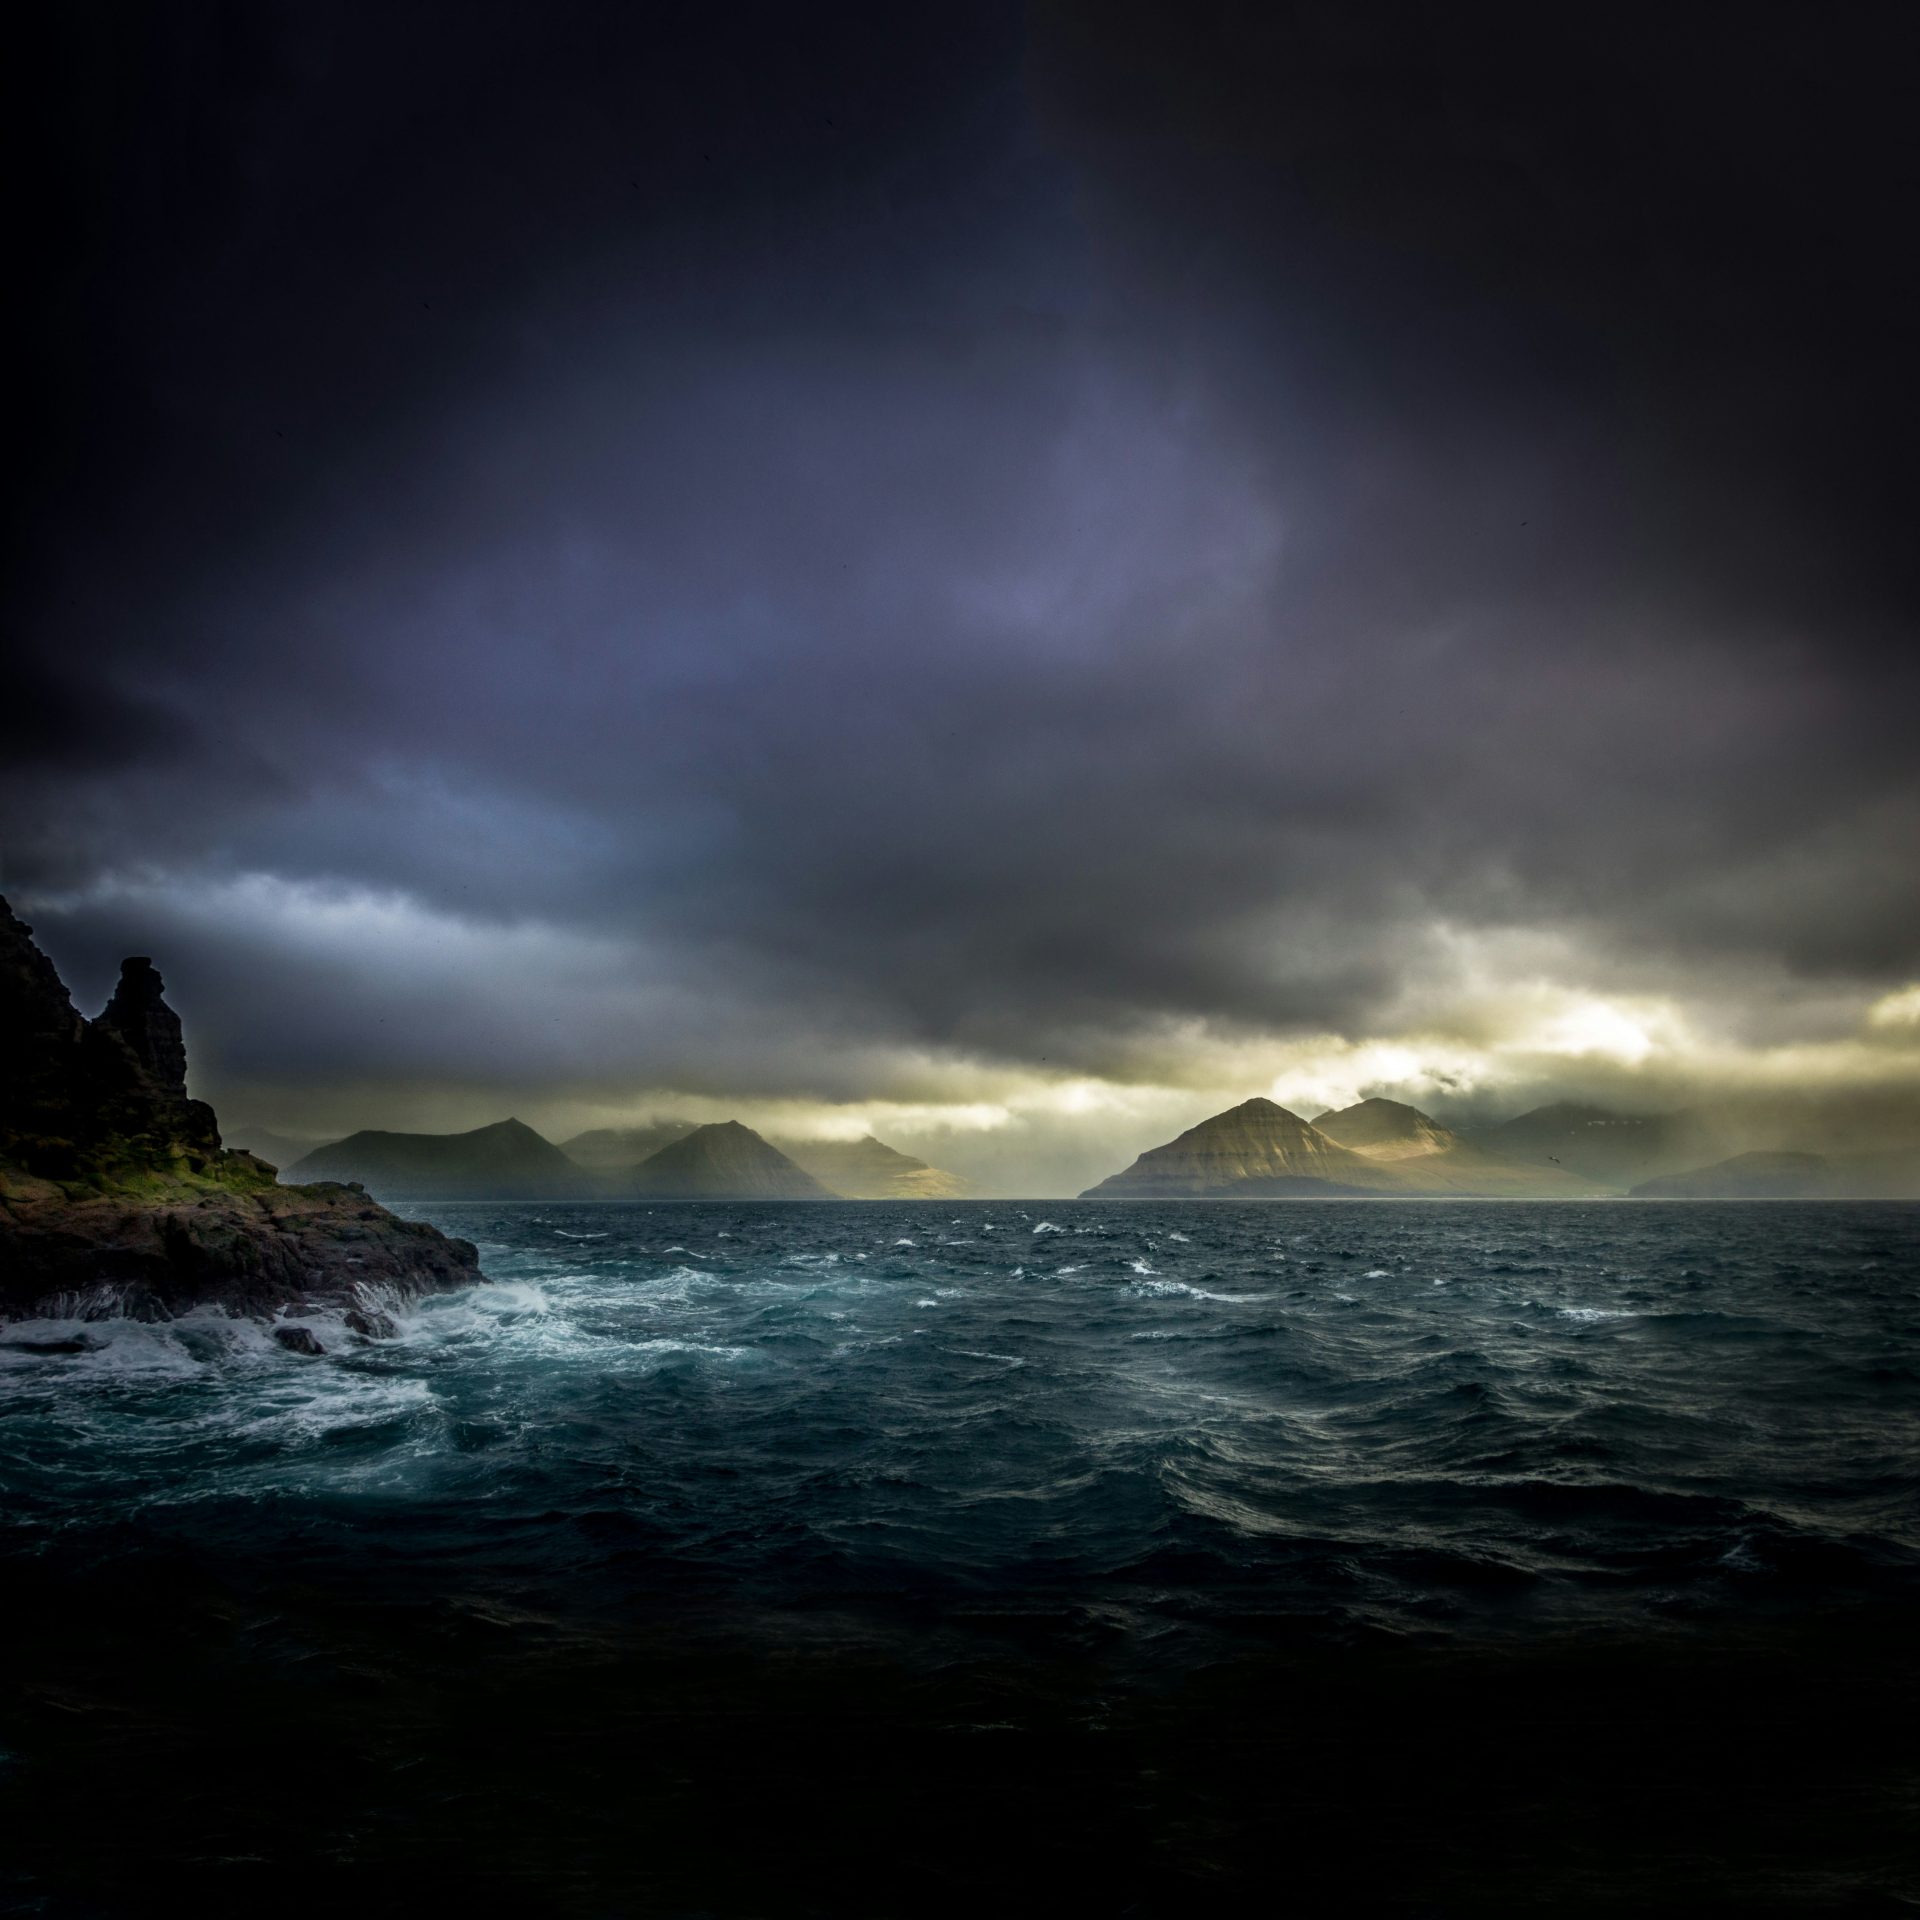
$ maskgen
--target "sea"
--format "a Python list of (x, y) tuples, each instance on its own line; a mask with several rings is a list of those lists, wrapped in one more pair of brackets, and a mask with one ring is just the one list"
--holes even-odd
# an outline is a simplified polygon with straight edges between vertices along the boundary
[(450, 1205), (401, 1208), (479, 1243), (487, 1283), (401, 1310), (397, 1338), (367, 1343), (323, 1315), (316, 1359), (222, 1314), (0, 1328), (0, 1567), (13, 1619), (0, 1731), (0, 1900), (30, 1913), (502, 1910), (559, 1914), (1048, 1912), (1889, 1912), (1920, 1906), (1920, 1207), (1904, 1203), (1052, 1202)]

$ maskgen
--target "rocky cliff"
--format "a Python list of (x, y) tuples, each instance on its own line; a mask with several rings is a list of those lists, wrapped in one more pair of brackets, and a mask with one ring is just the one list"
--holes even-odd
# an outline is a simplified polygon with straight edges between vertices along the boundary
[(262, 1316), (311, 1303), (342, 1307), (364, 1332), (378, 1332), (386, 1304), (479, 1280), (476, 1250), (423, 1224), (398, 1220), (350, 1185), (280, 1186), (270, 1163), (223, 1149), (214, 1110), (187, 1095), (185, 1039), (150, 959), (128, 959), (110, 1004), (96, 1020), (83, 1017), (27, 926), (0, 900), (0, 1318), (138, 1316), (157, 1319), (206, 1302)]

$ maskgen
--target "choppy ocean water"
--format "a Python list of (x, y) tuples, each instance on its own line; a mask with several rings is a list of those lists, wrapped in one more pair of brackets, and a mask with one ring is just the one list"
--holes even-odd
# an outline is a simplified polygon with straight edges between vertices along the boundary
[[(212, 1771), (263, 1740), (342, 1741), (379, 1806), (471, 1750), (450, 1699), (490, 1700), (488, 1725), (576, 1745), (599, 1713), (693, 1716), (687, 1790), (732, 1779), (710, 1732), (719, 1700), (748, 1744), (776, 1746), (824, 1715), (806, 1660), (854, 1661), (878, 1751), (932, 1728), (1093, 1742), (1074, 1765), (1107, 1766), (1097, 1735), (1147, 1697), (1166, 1710), (1126, 1777), (1181, 1778), (1182, 1741), (1253, 1737), (1208, 1676), (1300, 1702), (1347, 1658), (1362, 1693), (1399, 1649), (1449, 1649), (1517, 1676), (1538, 1647), (1661, 1646), (1690, 1674), (1713, 1649), (1801, 1632), (1811, 1620), (1839, 1662), (1907, 1613), (1920, 1589), (1920, 1209), (1906, 1205), (1058, 1204), (418, 1208), (480, 1244), (490, 1285), (415, 1306), (396, 1341), (365, 1345), (316, 1320), (328, 1357), (295, 1357), (243, 1322), (11, 1327), (8, 1341), (87, 1339), (83, 1353), (0, 1352), (0, 1500), (9, 1583), (53, 1649), (15, 1707), (11, 1779), (30, 1807), (71, 1791), (80, 1771), (213, 1744)], [(1196, 1865), (1170, 1839), (1154, 1857), (1174, 1886), (1237, 1887), (1249, 1808), (1195, 1787), (1217, 1832)], [(387, 1779), (339, 1702), (363, 1686), (405, 1701), (418, 1737)], [(587, 1911), (634, 1861), (574, 1833), (568, 1858), (600, 1861), (551, 1903)], [(684, 1861), (633, 1898), (663, 1910), (731, 1910)], [(1841, 1892), (1892, 1887), (1898, 1848), (1869, 1821)], [(232, 1834), (174, 1862), (219, 1877), (276, 1855)], [(356, 1840), (329, 1839), (332, 1873), (402, 1845), (365, 1809)], [(987, 1791), (965, 1747), (922, 1762), (951, 1801)], [(794, 1911), (895, 1910), (845, 1887), (790, 1889)], [(488, 1793), (473, 1786), (442, 1840), (482, 1851)], [(1496, 1719), (1534, 1685), (1478, 1667)], [(23, 1875), (26, 1896), (60, 1903), (62, 1875), (44, 1862)], [(120, 1911), (113, 1876), (73, 1895), (77, 1911)], [(516, 1820), (567, 1823), (526, 1779)], [(1787, 1710), (1818, 1718), (1846, 1675)], [(185, 1803), (155, 1831), (199, 1831)], [(1322, 1733), (1345, 1718), (1316, 1693)], [(1575, 1712), (1606, 1714), (1598, 1681)]]

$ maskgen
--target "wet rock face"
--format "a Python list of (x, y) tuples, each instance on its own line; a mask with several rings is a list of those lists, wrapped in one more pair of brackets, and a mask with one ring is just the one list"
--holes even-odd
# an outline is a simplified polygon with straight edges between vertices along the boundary
[(315, 1334), (305, 1326), (281, 1326), (274, 1329), (273, 1337), (281, 1346), (294, 1353), (311, 1356), (323, 1356), (326, 1350)]
[(73, 1085), (80, 1066), (80, 1051), (85, 1025), (52, 964), (31, 941), (31, 930), (0, 900), (0, 1153), (8, 1142), (60, 1138), (70, 1134), (74, 1119)]
[(185, 1049), (179, 1019), (163, 998), (161, 977), (145, 958), (126, 961), (119, 987), (99, 1020), (80, 1017), (52, 964), (31, 940), (31, 930), (0, 900), (0, 1162), (49, 1179), (102, 1184), (136, 1172), (203, 1163), (221, 1154), (217, 1122), (210, 1107), (187, 1098)]
[(187, 1101), (187, 1058), (180, 1018), (163, 998), (164, 981), (149, 957), (139, 956), (126, 958), (116, 990), (99, 1019), (99, 1024), (122, 1037), (159, 1094), (178, 1102)]

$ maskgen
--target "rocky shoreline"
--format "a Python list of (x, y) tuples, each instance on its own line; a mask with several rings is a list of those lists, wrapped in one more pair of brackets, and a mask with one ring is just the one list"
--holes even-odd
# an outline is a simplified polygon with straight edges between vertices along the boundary
[[(235, 1315), (286, 1320), (318, 1308), (334, 1310), (361, 1339), (392, 1333), (391, 1310), (425, 1294), (470, 1285), (481, 1279), (475, 1246), (389, 1212), (353, 1183), (282, 1186), (269, 1163), (222, 1146), (213, 1110), (187, 1096), (184, 1036), (149, 959), (128, 959), (113, 998), (98, 1019), (86, 1020), (24, 923), (0, 899), (0, 1321), (126, 1317), (154, 1320), (210, 1305)], [(312, 1329), (282, 1324), (275, 1335), (295, 1351), (322, 1351)]]

